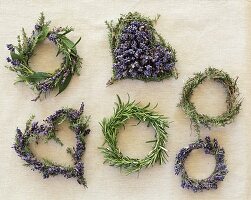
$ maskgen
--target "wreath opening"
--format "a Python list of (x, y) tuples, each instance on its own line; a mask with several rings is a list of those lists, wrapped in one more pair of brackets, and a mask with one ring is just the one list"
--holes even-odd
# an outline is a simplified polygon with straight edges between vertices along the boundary
[[(84, 177), (84, 164), (81, 159), (85, 150), (85, 136), (89, 134), (90, 130), (88, 126), (89, 117), (83, 115), (84, 108), (84, 104), (82, 102), (80, 109), (76, 110), (71, 108), (64, 108), (57, 111), (53, 114), (47, 117), (44, 121), (44, 123), (40, 124), (37, 122), (33, 121), (34, 115), (27, 121), (25, 131), (23, 132), (17, 127), (17, 133), (15, 138), (15, 142), (13, 147), (16, 152), (20, 158), (27, 163), (24, 165), (31, 167), (32, 170), (38, 171), (42, 174), (43, 178), (47, 178), (61, 174), (66, 178), (76, 178), (78, 183), (86, 187), (86, 181)], [(65, 121), (69, 121), (69, 128), (74, 132), (76, 140), (76, 146), (72, 148), (68, 147), (67, 152), (72, 158), (74, 166), (64, 166), (50, 160), (46, 159), (39, 159), (32, 153), (30, 145), (33, 141), (37, 144), (42, 141), (47, 142), (50, 140), (54, 140), (57, 144), (63, 145), (63, 144), (56, 134), (58, 125)]]
[(108, 36), (113, 60), (113, 76), (107, 83), (107, 85), (113, 84), (115, 81), (128, 78), (129, 79), (136, 79), (146, 81), (160, 81), (167, 78), (173, 77), (178, 78), (178, 74), (175, 67), (175, 63), (177, 62), (175, 49), (168, 43), (164, 39), (155, 29), (154, 26), (157, 22), (159, 15), (154, 20), (144, 16), (137, 12), (132, 13), (130, 12), (126, 15), (121, 15), (116, 24), (112, 21), (106, 23), (109, 32)]
[[(178, 175), (180, 174), (182, 179), (181, 183), (181, 187), (184, 188), (192, 190), (194, 192), (213, 189), (217, 189), (219, 181), (223, 181), (225, 177), (228, 172), (226, 163), (225, 162), (225, 153), (224, 149), (220, 147), (217, 140), (215, 139), (212, 140), (210, 137), (206, 137), (204, 141), (200, 139), (196, 142), (191, 144), (187, 147), (186, 148), (182, 148), (178, 154), (177, 154), (175, 162), (175, 174)], [(207, 178), (199, 180), (194, 178), (189, 177), (184, 165), (187, 158), (191, 152), (196, 149), (203, 149), (206, 154), (214, 155), (216, 162), (215, 168), (212, 174)]]
[[(239, 94), (239, 89), (237, 86), (237, 82), (238, 78), (234, 79), (229, 76), (225, 71), (219, 70), (215, 68), (209, 67), (203, 72), (197, 73), (185, 83), (181, 96), (180, 102), (178, 105), (185, 113), (190, 119), (191, 123), (194, 127), (199, 138), (201, 136), (199, 135), (200, 129), (200, 125), (210, 129), (211, 127), (216, 126), (224, 126), (232, 122), (239, 112), (241, 107), (242, 101), (239, 97), (240, 93)], [(217, 116), (212, 117), (205, 114), (198, 113), (195, 106), (193, 102), (191, 102), (191, 97), (195, 88), (200, 84), (201, 84), (208, 79), (213, 80), (222, 84), (226, 88), (227, 96), (226, 102), (227, 104), (227, 110), (223, 113)]]
[[(156, 163), (162, 164), (166, 162), (167, 158), (167, 151), (165, 147), (167, 140), (168, 134), (167, 136), (166, 128), (169, 128), (169, 123), (166, 117), (155, 112), (154, 110), (156, 106), (150, 109), (150, 103), (144, 107), (140, 107), (139, 104), (134, 101), (131, 102), (129, 97), (126, 103), (122, 102), (119, 96), (117, 94), (118, 102), (116, 105), (113, 116), (109, 118), (104, 118), (100, 125), (101, 125), (103, 134), (105, 138), (105, 144), (101, 147), (99, 147), (104, 156), (105, 161), (111, 165), (123, 169), (128, 174), (135, 172), (139, 172), (142, 168), (146, 168), (152, 166)], [(136, 118), (140, 122), (146, 122), (150, 126), (152, 126), (155, 130), (155, 140), (151, 141), (147, 141), (153, 143), (153, 149), (147, 154), (145, 158), (141, 159), (124, 156), (120, 150), (117, 146), (117, 137), (119, 128), (123, 127), (128, 119), (132, 118)], [(108, 146), (103, 146), (106, 144)]]
[[(153, 143), (148, 141), (152, 141), (155, 140), (154, 131), (155, 131), (153, 127), (149, 126), (150, 125), (146, 122), (142, 122), (133, 118), (131, 118), (126, 121), (123, 127), (120, 127), (118, 130), (119, 133), (117, 139), (118, 137), (117, 147), (119, 148), (123, 155), (133, 158), (137, 158), (141, 159), (145, 157), (146, 156), (148, 152), (150, 152), (153, 147)], [(138, 151), (134, 150), (138, 149)], [(129, 146), (127, 145), (130, 144)]]
[[(53, 89), (58, 88), (58, 92), (57, 95), (64, 91), (70, 82), (73, 75), (75, 74), (79, 75), (80, 70), (81, 66), (82, 60), (77, 53), (76, 46), (80, 41), (81, 39), (80, 37), (75, 43), (66, 37), (66, 35), (74, 30), (72, 27), (65, 27), (53, 28), (51, 31), (49, 27), (50, 22), (45, 22), (45, 18), (43, 13), (42, 13), (30, 37), (27, 36), (26, 32), (22, 28), (22, 40), (20, 35), (18, 38), (18, 45), (7, 44), (7, 48), (10, 52), (10, 57), (7, 57), (7, 61), (12, 65), (6, 67), (16, 73), (18, 80), (14, 83), (23, 82), (29, 85), (38, 95), (34, 100), (35, 101), (39, 99), (42, 94), (46, 94), (53, 90)], [(39, 43), (43, 42), (47, 38), (52, 42), (53, 42), (58, 49), (57, 56), (62, 53), (63, 57), (63, 61), (61, 64), (60, 68), (56, 69), (53, 73), (42, 72), (38, 72), (34, 71), (30, 65), (30, 59), (33, 55), (35, 49)]]

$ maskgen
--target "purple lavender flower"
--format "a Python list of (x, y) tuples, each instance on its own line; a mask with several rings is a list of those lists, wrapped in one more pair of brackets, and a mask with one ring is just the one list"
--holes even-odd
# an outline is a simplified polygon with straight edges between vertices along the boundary
[(12, 44), (8, 44), (6, 45), (8, 50), (14, 52), (15, 50), (14, 46)]
[(56, 44), (57, 42), (57, 34), (53, 32), (49, 34), (48, 39)]
[(152, 78), (157, 80), (160, 77), (169, 72), (174, 67), (175, 61), (173, 58), (172, 53), (166, 48), (160, 45), (152, 46), (153, 36), (148, 29), (148, 25), (142, 22), (136, 21), (131, 21), (122, 31), (122, 33), (119, 38), (119, 43), (117, 47), (114, 51), (115, 62), (113, 66), (114, 71), (115, 79), (132, 78), (142, 79), (147, 79)]
[(39, 31), (41, 28), (42, 27), (38, 24), (35, 25), (35, 30)]
[(6, 58), (7, 62), (12, 62), (11, 58), (9, 57)]
[(12, 60), (11, 63), (13, 66), (18, 66), (22, 63), (18, 60)]

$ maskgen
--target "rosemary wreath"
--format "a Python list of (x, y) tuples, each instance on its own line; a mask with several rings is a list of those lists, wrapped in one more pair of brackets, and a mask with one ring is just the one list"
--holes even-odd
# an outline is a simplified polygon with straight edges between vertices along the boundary
[(159, 15), (154, 19), (142, 16), (139, 12), (129, 13), (121, 16), (116, 24), (112, 21), (106, 23), (109, 32), (108, 36), (113, 60), (113, 77), (108, 81), (107, 85), (113, 84), (115, 81), (127, 78), (132, 79), (136, 79), (146, 81), (159, 81), (171, 77), (178, 78), (178, 74), (174, 66), (177, 61), (175, 49), (168, 43), (164, 39), (155, 29), (154, 26), (157, 22)]
[[(41, 94), (45, 94), (54, 89), (54, 88), (58, 88), (58, 94), (64, 91), (70, 82), (73, 75), (79, 73), (81, 66), (81, 59), (77, 53), (76, 46), (79, 42), (81, 38), (75, 43), (74, 43), (65, 36), (74, 30), (70, 27), (61, 28), (63, 27), (49, 29), (50, 22), (45, 22), (45, 18), (43, 13), (42, 13), (30, 37), (27, 36), (26, 32), (22, 28), (22, 41), (20, 36), (18, 36), (18, 45), (16, 46), (8, 43), (7, 47), (10, 52), (10, 57), (7, 57), (7, 61), (12, 65), (6, 67), (9, 69), (17, 73), (18, 80), (14, 83), (20, 82), (24, 82), (29, 85), (39, 95), (34, 100), (40, 99), (39, 98)], [(53, 73), (39, 72), (35, 72), (31, 67), (29, 61), (33, 54), (34, 50), (39, 43), (43, 42), (47, 38), (53, 42), (58, 48), (57, 56), (62, 53), (63, 57), (63, 61), (59, 69), (58, 69)]]
[[(187, 147), (186, 148), (182, 148), (178, 154), (177, 153), (175, 164), (175, 174), (177, 175), (181, 174), (182, 181), (181, 183), (181, 187), (183, 188), (190, 189), (195, 192), (206, 190), (215, 189), (217, 189), (217, 185), (219, 181), (223, 181), (225, 177), (228, 172), (227, 167), (225, 161), (225, 153), (224, 149), (220, 147), (217, 140), (215, 139), (211, 140), (210, 137), (206, 137), (204, 141), (200, 139), (196, 142), (191, 144)], [(185, 169), (184, 163), (187, 158), (191, 152), (196, 149), (203, 149), (207, 155), (208, 154), (215, 156), (216, 164), (215, 168), (213, 172), (209, 177), (205, 179), (199, 180), (192, 178), (189, 177)]]
[[(165, 163), (167, 156), (167, 150), (165, 149), (165, 145), (167, 141), (167, 133), (165, 129), (169, 127), (169, 123), (166, 117), (157, 113), (154, 111), (155, 107), (150, 109), (150, 103), (144, 107), (140, 107), (135, 101), (130, 102), (130, 97), (126, 103), (123, 103), (117, 94), (118, 102), (116, 105), (113, 116), (108, 119), (104, 118), (100, 124), (105, 138), (105, 144), (107, 144), (107, 147), (104, 146), (100, 148), (104, 156), (105, 162), (107, 162), (112, 166), (118, 167), (125, 170), (127, 174), (137, 172), (143, 168), (146, 168), (153, 165), (154, 163), (159, 162), (159, 164)], [(117, 137), (119, 128), (125, 125), (126, 121), (131, 118), (135, 118), (141, 122), (146, 122), (150, 125), (155, 129), (155, 140), (149, 142), (154, 142), (153, 148), (147, 155), (145, 158), (141, 159), (135, 158), (131, 158), (122, 154), (120, 150), (117, 146)]]
[[(193, 77), (188, 79), (183, 88), (181, 99), (178, 105), (182, 108), (186, 115), (190, 118), (191, 122), (195, 129), (199, 137), (199, 132), (200, 125), (210, 129), (213, 126), (224, 126), (227, 124), (231, 123), (239, 112), (242, 102), (239, 98), (239, 90), (237, 86), (237, 82), (238, 78), (234, 79), (232, 78), (224, 71), (209, 67), (203, 72), (196, 73)], [(206, 79), (210, 79), (218, 82), (222, 84), (226, 88), (227, 96), (226, 102), (227, 104), (227, 110), (219, 116), (211, 117), (204, 114), (198, 113), (194, 104), (190, 101), (194, 90), (198, 85), (203, 83)]]
[[(34, 116), (29, 119), (26, 124), (26, 128), (23, 133), (18, 127), (14, 145), (13, 147), (19, 157), (26, 162), (25, 166), (30, 166), (32, 170), (36, 170), (40, 172), (43, 176), (43, 178), (47, 178), (61, 174), (66, 178), (77, 178), (78, 183), (82, 185), (86, 186), (86, 182), (84, 176), (84, 165), (81, 159), (83, 154), (85, 150), (85, 136), (91, 131), (88, 127), (88, 123), (89, 117), (82, 115), (84, 109), (84, 105), (82, 102), (80, 109), (76, 110), (71, 108), (64, 108), (57, 111), (45, 119), (43, 124), (39, 125), (38, 122), (33, 122)], [(52, 161), (47, 159), (38, 160), (32, 152), (30, 148), (30, 144), (35, 141), (37, 145), (41, 141), (48, 142), (49, 140), (53, 140), (63, 146), (63, 144), (56, 134), (57, 129), (58, 125), (66, 120), (70, 123), (69, 128), (74, 132), (77, 141), (75, 147), (71, 148), (67, 147), (67, 151), (71, 156), (74, 163), (74, 167), (70, 166), (63, 166)]]

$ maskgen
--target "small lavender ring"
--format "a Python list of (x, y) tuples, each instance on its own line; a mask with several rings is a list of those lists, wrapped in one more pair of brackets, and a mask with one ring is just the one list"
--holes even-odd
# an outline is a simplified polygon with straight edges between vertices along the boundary
[[(46, 94), (52, 90), (58, 87), (58, 94), (64, 91), (70, 82), (73, 75), (75, 74), (79, 74), (80, 69), (82, 60), (77, 53), (76, 46), (81, 39), (81, 38), (75, 43), (66, 37), (67, 34), (73, 31), (73, 28), (69, 27), (62, 28), (62, 27), (52, 29), (51, 31), (49, 28), (50, 22), (45, 22), (45, 18), (42, 12), (38, 22), (35, 26), (35, 30), (32, 31), (32, 35), (28, 38), (23, 28), (22, 31), (22, 41), (20, 36), (18, 36), (18, 45), (16, 46), (8, 43), (7, 47), (10, 52), (10, 57), (7, 58), (7, 62), (8, 62), (12, 65), (6, 67), (17, 74), (18, 80), (15, 82), (23, 82), (29, 85), (38, 95), (34, 100), (35, 101), (40, 98), (41, 94)], [(31, 57), (32, 57), (35, 49), (39, 43), (43, 42), (47, 38), (57, 46), (58, 50), (57, 55), (62, 54), (63, 56), (63, 61), (60, 67), (52, 73), (42, 72), (37, 72), (32, 69), (29, 62)]]
[[(37, 170), (42, 174), (43, 178), (47, 178), (61, 174), (66, 178), (76, 178), (78, 183), (82, 185), (86, 186), (86, 182), (84, 176), (84, 165), (81, 160), (83, 154), (85, 150), (85, 136), (91, 131), (88, 127), (88, 123), (89, 117), (84, 116), (82, 115), (84, 107), (84, 105), (82, 102), (80, 109), (76, 110), (71, 108), (64, 108), (57, 111), (52, 115), (46, 118), (43, 124), (39, 125), (38, 122), (33, 122), (34, 116), (26, 122), (26, 128), (24, 132), (17, 128), (17, 132), (14, 145), (13, 147), (19, 157), (26, 162), (25, 166), (30, 166), (33, 170)], [(46, 142), (49, 140), (53, 140), (61, 145), (64, 145), (61, 141), (56, 135), (56, 126), (66, 120), (70, 123), (69, 128), (75, 133), (75, 137), (77, 141), (75, 147), (71, 148), (67, 147), (67, 151), (71, 156), (75, 166), (64, 166), (51, 161), (47, 159), (38, 160), (32, 152), (29, 145), (33, 142), (39, 143), (41, 139)]]
[[(200, 139), (196, 142), (191, 144), (187, 147), (186, 148), (182, 148), (178, 154), (177, 153), (175, 164), (175, 174), (178, 175), (180, 174), (182, 179), (181, 186), (183, 188), (189, 189), (195, 192), (206, 190), (215, 189), (217, 189), (217, 185), (219, 181), (223, 181), (225, 177), (228, 172), (226, 163), (225, 162), (225, 152), (223, 148), (222, 148), (218, 145), (218, 141), (215, 139), (211, 140), (210, 137), (206, 137), (204, 141)], [(191, 152), (196, 149), (204, 149), (205, 153), (209, 154), (214, 156), (216, 161), (216, 165), (214, 170), (212, 174), (207, 178), (205, 179), (199, 180), (192, 178), (189, 177), (185, 169), (184, 163)]]

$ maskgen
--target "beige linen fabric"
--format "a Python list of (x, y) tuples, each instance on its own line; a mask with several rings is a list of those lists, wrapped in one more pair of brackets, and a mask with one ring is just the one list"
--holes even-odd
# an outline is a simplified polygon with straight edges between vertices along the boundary
[[(49, 200), (98, 199), (121, 200), (128, 199), (132, 200), (151, 199), (251, 199), (250, 148), (250, 117), (251, 53), (251, 2), (244, 0), (217, 0), (205, 1), (194, 0), (180, 1), (118, 0), (52, 1), (46, 0), (8, 1), (0, 0), (0, 92), (0, 200)], [(181, 148), (196, 140), (195, 134), (191, 134), (189, 121), (177, 105), (184, 82), (195, 72), (202, 71), (209, 66), (214, 66), (224, 70), (234, 77), (239, 76), (238, 84), (244, 100), (242, 110), (233, 123), (223, 128), (214, 128), (210, 131), (205, 129), (201, 131), (202, 136), (210, 135), (217, 138), (226, 151), (226, 157), (229, 169), (229, 173), (216, 191), (207, 191), (195, 194), (180, 187), (180, 177), (174, 175), (174, 162), (176, 154)], [(11, 147), (14, 141), (15, 131), (17, 126), (24, 128), (26, 121), (31, 114), (35, 114), (37, 120), (41, 120), (63, 106), (78, 108), (83, 100), (86, 106), (85, 114), (91, 115), (90, 127), (92, 132), (87, 138), (87, 149), (84, 155), (85, 169), (85, 174), (88, 184), (87, 190), (80, 186), (75, 179), (67, 180), (61, 176), (43, 180), (40, 174), (22, 166), (23, 162), (15, 153)], [(77, 48), (80, 55), (83, 59), (83, 66), (80, 77), (75, 76), (67, 89), (56, 98), (53, 92), (46, 100), (35, 102), (29, 101), (35, 97), (34, 93), (24, 84), (13, 85), (15, 74), (4, 68), (8, 52), (5, 47), (6, 42), (16, 44), (16, 38), (23, 26), (30, 35), (40, 11), (44, 11), (47, 19), (52, 21), (52, 26), (72, 26), (76, 30), (68, 36), (75, 42), (79, 37), (83, 37)], [(171, 122), (169, 130), (169, 140), (166, 147), (169, 151), (169, 160), (167, 164), (162, 166), (156, 165), (137, 174), (126, 176), (117, 169), (103, 164), (103, 158), (97, 147), (103, 144), (103, 137), (99, 123), (104, 117), (112, 114), (116, 93), (126, 100), (128, 92), (132, 98), (145, 104), (150, 102), (154, 105), (158, 103), (157, 111), (169, 117)], [(105, 85), (111, 74), (112, 59), (110, 55), (105, 20), (117, 19), (121, 13), (126, 13), (130, 11), (138, 11), (147, 16), (154, 17), (159, 13), (161, 17), (156, 27), (158, 31), (177, 51), (178, 62), (176, 66), (180, 74), (178, 80), (172, 79), (157, 83), (145, 83), (141, 81), (123, 80), (109, 87)], [(126, 155), (142, 157), (151, 149), (151, 145), (143, 143), (154, 137), (153, 130), (143, 124), (138, 127), (130, 126), (136, 122), (131, 119), (119, 136), (119, 146)], [(226, 107), (224, 101), (225, 96), (223, 88), (217, 84), (208, 82), (196, 89), (193, 99), (200, 111), (213, 115), (221, 113)], [(41, 145), (33, 149), (40, 158), (45, 157), (52, 159), (60, 163), (71, 163), (69, 156), (65, 152), (65, 147), (74, 145), (74, 137), (65, 124), (61, 127), (59, 135), (65, 144), (63, 148), (52, 142), (47, 145)], [(48, 41), (41, 45), (32, 63), (37, 70), (53, 71), (60, 63), (60, 58), (55, 58), (56, 50)], [(214, 168), (214, 159), (197, 150), (188, 160), (187, 165), (189, 173), (196, 177), (206, 177)]]

